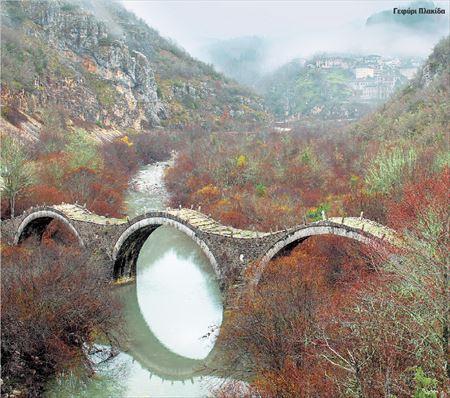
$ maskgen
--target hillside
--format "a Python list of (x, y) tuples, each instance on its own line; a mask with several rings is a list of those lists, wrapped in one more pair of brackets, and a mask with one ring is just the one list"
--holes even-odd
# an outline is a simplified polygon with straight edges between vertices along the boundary
[(267, 105), (277, 116), (302, 117), (307, 116), (318, 117), (324, 119), (354, 119), (359, 117), (370, 109), (366, 104), (360, 104), (352, 98), (352, 91), (349, 85), (352, 79), (352, 73), (348, 70), (335, 68), (329, 69), (309, 68), (294, 60), (278, 69), (269, 77), (264, 80), (261, 85)]
[(218, 73), (210, 66), (196, 60), (149, 27), (144, 22), (115, 2), (103, 1), (90, 2), (82, 0), (70, 2), (59, 0), (48, 2), (38, 2), (22, 0), (2, 3), (2, 98), (10, 113), (14, 113), (16, 122), (21, 118), (18, 110), (39, 121), (43, 110), (52, 107), (67, 113), (75, 124), (100, 128), (144, 130), (159, 126), (170, 128), (182, 128), (188, 126), (201, 126), (207, 129), (233, 128), (258, 124), (266, 120), (267, 116), (260, 99), (249, 91)]
[(395, 59), (385, 58), (377, 55), (335, 54), (320, 54), (306, 61), (301, 59), (291, 61), (261, 79), (258, 85), (258, 89), (264, 96), (268, 108), (279, 118), (297, 119), (314, 118), (325, 120), (335, 120), (339, 119), (354, 120), (362, 117), (388, 98), (393, 92), (405, 83), (407, 79), (401, 72), (412, 71), (418, 66), (411, 66), (418, 60), (408, 59)]
[(398, 139), (413, 142), (420, 142), (425, 146), (429, 146), (434, 143), (443, 144), (442, 148), (445, 149), (445, 144), (450, 128), (449, 113), (450, 115), (450, 103), (449, 99), (450, 89), (450, 67), (449, 63), (450, 55), (450, 36), (439, 42), (435, 47), (425, 63), (419, 70), (415, 78), (403, 89), (385, 104), (380, 109), (352, 127), (351, 132), (369, 139), (393, 140)]

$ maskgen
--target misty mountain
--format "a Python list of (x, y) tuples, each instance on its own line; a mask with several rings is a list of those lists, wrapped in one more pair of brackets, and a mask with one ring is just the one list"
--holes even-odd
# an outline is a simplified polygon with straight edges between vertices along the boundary
[[(275, 70), (298, 58), (309, 58), (319, 53), (364, 54), (362, 55), (376, 54), (386, 57), (420, 57), (424, 59), (440, 39), (448, 34), (448, 14), (417, 14), (411, 15), (393, 14), (393, 8), (372, 14), (363, 10), (354, 20), (327, 30), (325, 20), (317, 19), (317, 26), (311, 26), (303, 20), (301, 14), (297, 24), (292, 19), (297, 9), (292, 5), (276, 8), (289, 10), (290, 14), (284, 17), (286, 31), (280, 28), (280, 21), (274, 22), (274, 31), (260, 29), (257, 35), (236, 37), (232, 39), (209, 41), (207, 45), (202, 46), (198, 53), (201, 58), (212, 64), (223, 73), (241, 83), (259, 89), (259, 80), (267, 80)], [(403, 10), (425, 8), (432, 10), (436, 9), (436, 4), (430, 1), (417, 1), (410, 4), (399, 1), (398, 8)], [(255, 22), (249, 19), (249, 25), (260, 24), (261, 15), (255, 13)], [(305, 15), (315, 7), (311, 5), (304, 7)], [(381, 5), (376, 9), (381, 10), (385, 7)], [(284, 15), (279, 10), (278, 15)]]
[(264, 38), (253, 36), (251, 37), (240, 37), (226, 40), (215, 41), (204, 48), (204, 52), (211, 63), (220, 71), (239, 82), (253, 87), (264, 72), (264, 64), (268, 56), (269, 44)]
[[(442, 14), (419, 14), (418, 10), (416, 14), (394, 14), (393, 9), (389, 9), (372, 15), (367, 19), (366, 24), (368, 26), (380, 26), (384, 25), (388, 28), (396, 27), (409, 29), (416, 32), (420, 31), (426, 33), (445, 33), (448, 29), (448, 15)], [(403, 5), (399, 4), (397, 7), (402, 10), (417, 10), (420, 8), (425, 8), (433, 11), (437, 6), (431, 1), (416, 1)]]
[(319, 119), (358, 119), (385, 101), (399, 88), (412, 78), (421, 62), (419, 58), (386, 58), (378, 55), (332, 54), (322, 53), (307, 60), (299, 59), (290, 62), (264, 77), (258, 83), (257, 88), (264, 96), (268, 108), (280, 119), (296, 120), (311, 117)]

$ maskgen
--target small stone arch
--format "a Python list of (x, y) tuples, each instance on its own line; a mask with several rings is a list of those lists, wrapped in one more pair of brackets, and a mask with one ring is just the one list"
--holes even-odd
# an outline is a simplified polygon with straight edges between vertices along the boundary
[(145, 218), (138, 221), (126, 229), (120, 236), (116, 242), (113, 249), (114, 277), (116, 279), (123, 276), (134, 276), (136, 272), (136, 264), (139, 253), (146, 240), (154, 230), (163, 225), (170, 226), (184, 233), (192, 239), (202, 250), (209, 260), (213, 268), (217, 278), (221, 281), (221, 274), (219, 266), (216, 259), (206, 243), (197, 236), (194, 230), (187, 226), (183, 223), (172, 218), (158, 216)]
[(260, 262), (257, 270), (251, 282), (253, 286), (257, 286), (265, 268), (272, 258), (273, 258), (285, 248), (290, 245), (296, 242), (300, 243), (312, 236), (327, 235), (332, 235), (339, 236), (355, 240), (367, 245), (377, 246), (377, 240), (375, 237), (371, 237), (367, 234), (356, 229), (335, 225), (314, 225), (310, 226), (307, 226), (296, 231), (288, 235), (283, 239), (277, 242), (265, 253)]
[(62, 222), (73, 234), (77, 239), (80, 246), (84, 247), (85, 245), (79, 233), (67, 218), (55, 211), (49, 210), (39, 210), (30, 214), (21, 222), (15, 235), (14, 242), (17, 245), (24, 241), (25, 239), (34, 234), (41, 238), (45, 230), (50, 223), (52, 221), (56, 219)]

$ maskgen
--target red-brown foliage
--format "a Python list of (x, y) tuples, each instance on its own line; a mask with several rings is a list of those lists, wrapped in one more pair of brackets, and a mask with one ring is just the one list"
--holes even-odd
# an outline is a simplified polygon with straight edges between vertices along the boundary
[(342, 238), (332, 237), (309, 238), (293, 250), (289, 256), (277, 258), (268, 265), (256, 290), (244, 295), (223, 327), (219, 340), (219, 345), (224, 348), (229, 368), (238, 375), (240, 367), (251, 370), (253, 378), (251, 389), (264, 397), (330, 397), (339, 396), (342, 392), (342, 386), (336, 381), (344, 371), (334, 366), (321, 355), (325, 352), (323, 329), (334, 319), (334, 315), (354, 299), (354, 295), (366, 283), (375, 277), (373, 266), (373, 253), (359, 244)]
[(411, 229), (423, 216), (426, 212), (433, 211), (439, 219), (443, 220), (448, 218), (448, 210), (450, 170), (447, 166), (442, 172), (431, 176), (419, 178), (414, 182), (409, 184), (404, 187), (402, 200), (398, 201), (388, 201), (389, 214), (388, 221), (393, 228), (400, 230), (407, 228)]
[[(379, 197), (367, 197), (368, 205), (362, 206), (357, 202), (344, 205), (348, 193), (353, 189), (362, 190), (363, 184), (364, 161), (361, 157), (363, 142), (359, 140), (348, 141), (347, 137), (330, 134), (321, 136), (310, 133), (298, 132), (288, 136), (259, 133), (245, 135), (227, 134), (198, 137), (192, 142), (188, 141), (182, 146), (173, 168), (169, 169), (166, 175), (166, 182), (172, 198), (171, 206), (201, 206), (203, 211), (224, 222), (229, 222), (236, 227), (266, 230), (280, 226), (297, 224), (302, 221), (304, 216), (325, 204), (331, 214), (341, 215), (346, 209), (353, 215), (359, 215), (361, 207), (367, 208), (379, 204)], [(213, 195), (205, 195), (204, 187), (215, 187)], [(379, 211), (373, 212), (378, 218)], [(357, 188), (354, 181), (360, 182)]]
[(109, 335), (111, 329), (116, 326), (120, 318), (120, 310), (118, 304), (112, 296), (108, 278), (102, 266), (87, 258), (74, 247), (62, 247), (51, 243), (36, 248), (26, 247), (2, 247), (2, 300), (1, 304), (2, 340), (2, 392), (7, 393), (19, 387), (26, 396), (38, 396), (47, 378), (65, 366), (82, 363), (89, 366), (85, 345), (92, 344), (93, 333)]

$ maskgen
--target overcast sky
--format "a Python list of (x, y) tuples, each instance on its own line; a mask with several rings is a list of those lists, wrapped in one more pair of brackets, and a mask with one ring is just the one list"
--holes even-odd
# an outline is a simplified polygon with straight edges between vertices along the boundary
[[(323, 51), (341, 51), (386, 53), (403, 53), (407, 55), (427, 55), (435, 43), (437, 37), (425, 37), (421, 34), (413, 35), (402, 32), (393, 37), (391, 32), (364, 27), (366, 19), (373, 13), (399, 6), (407, 7), (410, 1), (373, 0), (369, 1), (319, 1), (185, 1), (121, 0), (125, 7), (143, 19), (152, 27), (158, 30), (162, 36), (170, 37), (192, 54), (201, 59), (205, 59), (204, 46), (213, 40), (247, 36), (263, 36), (271, 42), (274, 52), (271, 62), (280, 63), (296, 56), (306, 56)], [(446, 9), (447, 19), (449, 11), (448, 1), (434, 3)]]

